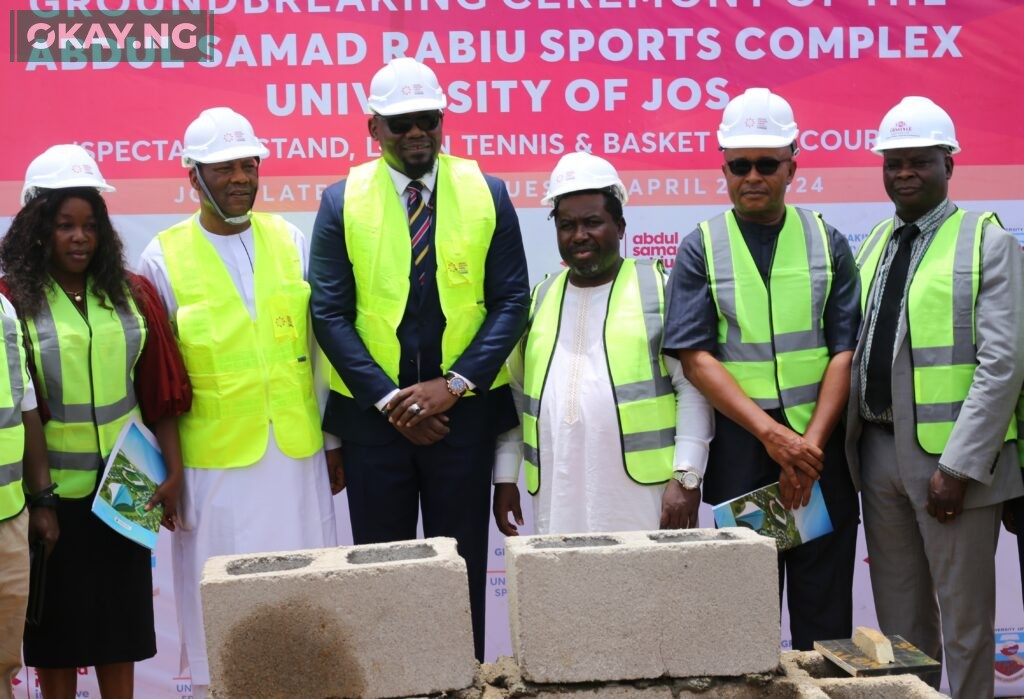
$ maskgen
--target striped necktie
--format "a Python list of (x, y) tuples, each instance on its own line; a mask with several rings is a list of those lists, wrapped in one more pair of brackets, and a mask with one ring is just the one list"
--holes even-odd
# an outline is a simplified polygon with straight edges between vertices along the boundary
[(426, 265), (428, 252), (430, 247), (428, 233), (431, 221), (431, 211), (423, 197), (423, 183), (418, 180), (412, 180), (407, 187), (408, 196), (407, 209), (409, 222), (413, 260), (420, 286), (425, 284), (427, 272)]

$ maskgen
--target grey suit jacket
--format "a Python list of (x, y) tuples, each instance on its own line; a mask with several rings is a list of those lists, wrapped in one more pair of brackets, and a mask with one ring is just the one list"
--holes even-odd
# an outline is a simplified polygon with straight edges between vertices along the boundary
[[(978, 364), (970, 390), (942, 455), (937, 457), (924, 451), (917, 442), (914, 415), (914, 390), (905, 310), (898, 335), (892, 373), (894, 431), (897, 457), (908, 495), (916, 504), (923, 506), (927, 499), (929, 481), (939, 463), (972, 479), (965, 494), (964, 508), (987, 506), (1024, 494), (1016, 446), (1013, 442), (1004, 443), (1005, 432), (1014, 412), (1024, 378), (1024, 261), (1016, 237), (990, 222), (983, 230), (981, 280), (976, 306), (975, 321)], [(863, 427), (859, 409), (861, 395), (859, 368), (868, 324), (863, 322), (852, 364), (846, 446), (852, 481), (859, 491), (861, 486), (861, 469), (858, 445)], [(875, 301), (876, 290), (873, 284), (868, 296), (864, 317), (869, 318)], [(945, 219), (957, 210), (950, 202)]]

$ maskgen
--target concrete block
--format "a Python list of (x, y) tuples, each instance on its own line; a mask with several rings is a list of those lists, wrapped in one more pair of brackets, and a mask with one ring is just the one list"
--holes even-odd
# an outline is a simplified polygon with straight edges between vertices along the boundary
[(803, 679), (844, 676), (840, 669), (826, 659), (819, 653), (815, 651), (788, 651), (781, 654), (780, 667), (785, 677), (796, 679)]
[(826, 679), (818, 680), (817, 685), (831, 699), (890, 699), (895, 696), (904, 699), (945, 699), (946, 695), (936, 690), (914, 675), (906, 674), (864, 678)]
[(507, 578), (513, 650), (525, 680), (540, 683), (583, 682), (698, 676), (732, 676), (773, 670), (779, 663), (780, 628), (776, 547), (774, 541), (742, 528), (516, 537), (506, 539)]
[(780, 664), (786, 679), (796, 681), (802, 688), (813, 687), (824, 696), (836, 699), (888, 699), (892, 697), (911, 699), (938, 699), (945, 696), (931, 687), (919, 677), (909, 674), (854, 678), (848, 676), (839, 668), (819, 653), (811, 651), (791, 651), (782, 654)]
[(478, 665), (474, 659), (466, 568), (453, 539), (435, 538), (419, 541), (291, 552), (210, 558), (204, 569), (201, 591), (213, 692), (218, 699), (255, 699), (277, 697), (357, 697), (364, 699), (434, 694), (471, 686)]

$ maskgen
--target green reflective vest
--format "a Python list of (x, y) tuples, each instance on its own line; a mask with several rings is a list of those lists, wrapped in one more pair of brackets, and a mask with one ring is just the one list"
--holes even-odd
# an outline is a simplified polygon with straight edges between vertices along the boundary
[(254, 243), (254, 287), (256, 315), (253, 319), (221, 259), (192, 217), (158, 235), (171, 285), (178, 307), (174, 319), (176, 336), (193, 389), (192, 409), (178, 419), (184, 464), (192, 468), (232, 468), (250, 466), (264, 456), (272, 424), (276, 443), (284, 454), (292, 458), (307, 458), (322, 447), (319, 411), (314, 393), (307, 325), (310, 288), (304, 278), (300, 257), (283, 218), (255, 212), (251, 219)]
[(22, 460), (24, 448), (24, 431), (21, 406), (27, 378), (21, 328), (16, 320), (0, 312), (0, 325), (3, 331), (3, 367), (0, 371), (0, 522), (20, 514), (25, 503), (22, 481)]
[[(383, 158), (352, 168), (346, 182), (343, 214), (347, 252), (352, 265), (356, 291), (355, 329), (373, 358), (397, 386), (401, 351), (397, 333), (408, 302), (412, 261), (408, 217)], [(496, 221), (493, 197), (476, 162), (439, 154), (438, 159), (433, 245), (437, 261), (435, 275), (441, 308), (447, 322), (442, 337), (442, 371), (447, 371), (474, 339), (487, 314), (484, 291), (485, 263)], [(350, 397), (352, 393), (332, 367), (331, 390)], [(491, 387), (509, 383), (508, 368), (502, 367)]]
[(134, 369), (145, 343), (146, 325), (130, 293), (126, 290), (127, 309), (113, 308), (109, 301), (100, 302), (88, 280), (85, 314), (53, 282), (47, 290), (45, 302), (38, 313), (24, 322), (40, 383), (39, 387), (52, 416), (44, 426), (51, 476), (62, 498), (82, 498), (91, 494), (96, 486), (97, 474), (113, 447), (124, 423), (132, 416), (140, 416), (134, 389)]
[[(975, 310), (981, 275), (981, 248), (984, 226), (990, 221), (998, 221), (993, 213), (973, 213), (958, 209), (939, 228), (912, 275), (906, 302), (906, 312), (913, 370), (916, 432), (918, 441), (924, 451), (938, 455), (943, 452), (972, 383), (976, 367)], [(880, 259), (893, 231), (893, 218), (877, 224), (858, 252), (857, 259), (861, 277), (861, 306), (864, 311)], [(1016, 419), (1011, 419), (1006, 440), (1017, 439)]]
[[(632, 480), (645, 485), (665, 482), (672, 477), (676, 420), (676, 396), (661, 354), (664, 307), (664, 274), (660, 263), (625, 259), (613, 281), (603, 331), (604, 344), (610, 381), (617, 408), (621, 449), (625, 471)], [(551, 361), (560, 331), (561, 312), (569, 273), (567, 269), (556, 276), (549, 276), (536, 287), (533, 294), (530, 326), (523, 341), (525, 406), (523, 412), (524, 458), (527, 488), (532, 495), (539, 491), (541, 476), (538, 421)]]
[(832, 258), (824, 222), (816, 212), (787, 206), (784, 224), (778, 235), (767, 288), (731, 211), (700, 224), (709, 283), (719, 318), (716, 357), (750, 398), (762, 409), (782, 408), (790, 427), (803, 435), (815, 409), (819, 386), (830, 359), (824, 331), (824, 311), (833, 280)]

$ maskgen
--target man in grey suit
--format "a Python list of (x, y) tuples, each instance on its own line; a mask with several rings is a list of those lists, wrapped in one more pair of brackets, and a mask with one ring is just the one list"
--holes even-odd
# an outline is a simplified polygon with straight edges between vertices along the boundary
[(965, 212), (946, 197), (958, 146), (949, 114), (925, 97), (907, 97), (883, 117), (874, 151), (883, 156), (883, 182), (896, 214), (876, 226), (858, 253), (865, 317), (854, 356), (848, 417), (847, 450), (853, 483), (862, 491), (863, 513), (875, 606), (882, 632), (901, 636), (939, 660), (944, 648), (953, 697), (980, 697), (993, 695), (995, 580), (994, 556), (1002, 502), (1023, 492), (1013, 416), (1024, 375), (1024, 325), (1020, 302), (1024, 294), (1024, 263), (1015, 237), (1003, 230), (994, 214)]

